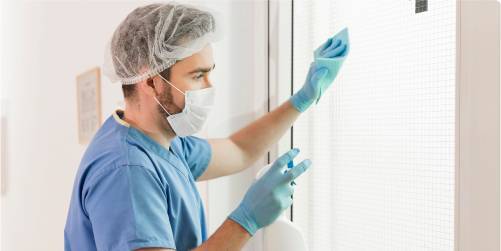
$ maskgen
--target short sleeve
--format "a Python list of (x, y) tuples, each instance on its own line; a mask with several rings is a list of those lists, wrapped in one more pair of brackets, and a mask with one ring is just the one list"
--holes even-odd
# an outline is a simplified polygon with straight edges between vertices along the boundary
[(196, 180), (204, 173), (208, 166), (211, 158), (212, 151), (209, 142), (205, 139), (200, 138), (193, 136), (189, 136), (185, 137), (181, 137), (182, 147), (185, 159), (194, 178)]
[(95, 178), (91, 179), (83, 194), (84, 206), (91, 223), (96, 245), (98, 250), (132, 250), (149, 247), (159, 247), (175, 249), (175, 243), (167, 211), (167, 202), (164, 188), (152, 171), (142, 166), (135, 166), (125, 165), (114, 167)]

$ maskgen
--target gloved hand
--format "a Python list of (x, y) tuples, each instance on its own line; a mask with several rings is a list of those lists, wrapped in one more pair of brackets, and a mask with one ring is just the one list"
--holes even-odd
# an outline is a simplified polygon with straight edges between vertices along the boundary
[(230, 214), (229, 218), (238, 223), (253, 236), (257, 230), (270, 224), (276, 220), (284, 210), (288, 208), (292, 203), (292, 195), (294, 191), (295, 184), (291, 184), (294, 180), (308, 169), (312, 162), (308, 158), (289, 170), (286, 165), (298, 155), (299, 149), (293, 149), (288, 152), (277, 159), (266, 173), (259, 179), (253, 183), (247, 192), (239, 206)]
[(316, 101), (317, 103), (325, 90), (331, 85), (338, 73), (349, 51), (348, 29), (347, 31), (347, 27), (333, 37), (328, 39), (325, 43), (318, 47), (314, 52), (314, 62), (312, 62), (304, 84), (302, 88), (297, 93), (292, 96), (290, 100), (292, 104), (298, 111), (303, 112)]

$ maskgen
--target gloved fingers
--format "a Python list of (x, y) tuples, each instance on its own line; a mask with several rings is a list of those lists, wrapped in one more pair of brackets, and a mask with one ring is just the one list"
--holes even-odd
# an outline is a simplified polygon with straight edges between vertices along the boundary
[(346, 44), (343, 44), (339, 46), (333, 49), (334, 50), (326, 51), (323, 55), (322, 53), (322, 57), (327, 58), (331, 58), (336, 57), (340, 55), (345, 51), (347, 47)]
[(311, 165), (311, 161), (308, 159), (306, 159), (301, 162), (288, 171), (286, 175), (287, 177), (287, 182), (290, 182), (294, 180), (306, 171)]
[(332, 41), (330, 45), (326, 48), (323, 50), (322, 51), (320, 54), (322, 57), (326, 57), (323, 55), (335, 49), (341, 45), (342, 41), (339, 39), (332, 39)]
[(299, 153), (299, 149), (297, 148), (296, 148), (289, 150), (289, 151), (281, 156), (275, 161), (270, 169), (270, 171), (282, 171), (287, 164), (288, 163), (294, 159)]

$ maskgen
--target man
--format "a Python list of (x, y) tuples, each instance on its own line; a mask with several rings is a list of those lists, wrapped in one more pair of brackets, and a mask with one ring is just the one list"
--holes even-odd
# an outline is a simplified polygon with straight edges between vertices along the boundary
[[(310, 166), (311, 162), (306, 160), (288, 170), (287, 165), (300, 151), (293, 149), (279, 158), (264, 176), (252, 184), (241, 203), (213, 235), (207, 237), (203, 205), (194, 182), (234, 174), (248, 167), (267, 151), (311, 104), (319, 99), (322, 92), (334, 80), (336, 73), (312, 63), (304, 87), (287, 102), (227, 138), (207, 140), (191, 136), (201, 128), (213, 103), (214, 91), (208, 78), (215, 65), (212, 55), (211, 42), (215, 39), (216, 23), (210, 13), (193, 7), (173, 3), (149, 5), (135, 9), (117, 28), (110, 43), (111, 78), (121, 81), (126, 105), (124, 111), (118, 110), (105, 121), (86, 150), (77, 173), (64, 233), (66, 250), (239, 250), (257, 230), (272, 223), (292, 202), (291, 196), (295, 185), (294, 180)], [(315, 52), (323, 58), (333, 58), (346, 53), (348, 46), (339, 40), (330, 39)]]

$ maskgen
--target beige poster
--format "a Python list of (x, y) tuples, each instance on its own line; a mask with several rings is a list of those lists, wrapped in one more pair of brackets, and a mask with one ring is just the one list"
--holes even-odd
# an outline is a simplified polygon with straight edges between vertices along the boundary
[(77, 103), (78, 133), (79, 143), (84, 144), (88, 143), (101, 125), (101, 92), (100, 69), (97, 67), (77, 76)]

